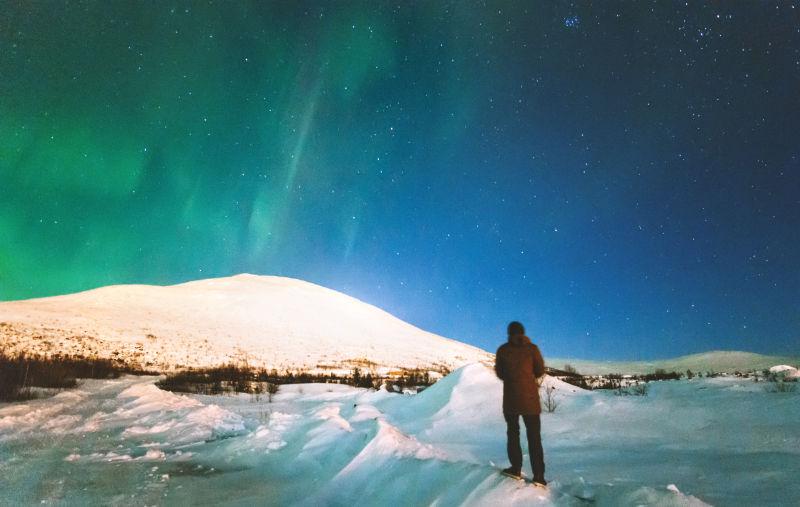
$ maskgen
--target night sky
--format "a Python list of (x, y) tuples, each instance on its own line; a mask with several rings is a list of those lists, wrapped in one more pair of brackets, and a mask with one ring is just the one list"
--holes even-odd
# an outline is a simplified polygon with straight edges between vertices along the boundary
[(0, 2), (0, 300), (63, 294), (114, 283), (170, 283), (246, 272), (297, 277), (346, 292), (428, 330), (495, 351), (511, 318), (523, 321), (546, 355), (591, 358), (648, 359), (720, 348), (797, 355), (800, 346), (800, 9), (788, 2), (624, 2), (318, 2)]

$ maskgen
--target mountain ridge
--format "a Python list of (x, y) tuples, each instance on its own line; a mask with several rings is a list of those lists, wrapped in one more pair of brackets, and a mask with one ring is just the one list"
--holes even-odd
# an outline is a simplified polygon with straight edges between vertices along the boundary
[(581, 374), (606, 374), (611, 373), (640, 374), (651, 373), (658, 369), (669, 371), (685, 372), (690, 369), (695, 373), (700, 372), (723, 372), (732, 373), (736, 371), (761, 370), (779, 364), (800, 364), (800, 358), (793, 356), (786, 356), (768, 355), (751, 352), (732, 350), (713, 350), (671, 358), (650, 360), (619, 361), (611, 360), (586, 360), (574, 358), (553, 358), (548, 361), (548, 366), (562, 368), (567, 364), (572, 366)]

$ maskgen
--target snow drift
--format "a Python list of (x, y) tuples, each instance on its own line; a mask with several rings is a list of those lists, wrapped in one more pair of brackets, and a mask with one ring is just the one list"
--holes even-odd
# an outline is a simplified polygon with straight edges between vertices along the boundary
[[(725, 503), (798, 497), (791, 467), (784, 470), (781, 459), (793, 458), (797, 436), (779, 420), (796, 420), (798, 403), (788, 397), (772, 409), (785, 415), (770, 425), (739, 410), (749, 394), (723, 379), (660, 383), (649, 398), (625, 399), (604, 393), (582, 391), (549, 378), (561, 402), (555, 413), (541, 415), (550, 486), (548, 492), (501, 476), (497, 470), (505, 464), (505, 426), (500, 410), (502, 386), (488, 367), (471, 363), (416, 396), (324, 384), (282, 386), (273, 403), (247, 395), (225, 396), (181, 395), (157, 390), (154, 378), (128, 377), (115, 380), (87, 380), (80, 388), (49, 399), (0, 406), (0, 498), (12, 504), (108, 505), (133, 503), (167, 505), (226, 504), (249, 505), (580, 505), (590, 501), (603, 505), (703, 505), (707, 497)], [(731, 400), (738, 402), (717, 420), (698, 419), (698, 408), (712, 403), (723, 405)], [(752, 460), (771, 451), (770, 458), (776, 461), (764, 479), (752, 476)], [(741, 444), (741, 433), (756, 424), (768, 439)], [(684, 392), (700, 389), (697, 400), (686, 405)], [(715, 465), (733, 456), (723, 470)], [(713, 422), (705, 437), (701, 428)], [(700, 478), (696, 466), (704, 467)]]

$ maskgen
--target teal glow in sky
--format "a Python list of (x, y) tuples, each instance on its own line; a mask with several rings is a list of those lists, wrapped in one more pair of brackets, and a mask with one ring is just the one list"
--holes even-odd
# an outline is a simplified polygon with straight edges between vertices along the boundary
[(800, 347), (800, 179), (798, 173), (800, 10), (785, 2), (706, 5), (530, 2), (502, 3), (157, 2), (92, 2), (8, 2), (0, 13), (0, 300), (40, 297), (119, 283), (169, 283), (246, 272), (297, 277), (347, 292), (428, 330), (495, 350), (510, 319), (522, 320), (548, 355), (647, 359), (720, 348), (794, 354)]

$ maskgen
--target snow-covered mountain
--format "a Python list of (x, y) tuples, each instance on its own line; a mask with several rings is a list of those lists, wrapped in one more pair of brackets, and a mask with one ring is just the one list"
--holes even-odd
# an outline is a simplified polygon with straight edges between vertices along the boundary
[(0, 348), (10, 353), (70, 354), (122, 359), (160, 370), (191, 366), (210, 366), (234, 362), (283, 370), (301, 368), (316, 370), (347, 371), (356, 366), (370, 366), (378, 371), (414, 367), (435, 369), (443, 365), (451, 369), (472, 362), (490, 362), (494, 356), (478, 348), (421, 330), (375, 307), (336, 291), (297, 279), (243, 274), (237, 276), (196, 281), (170, 286), (128, 285), (110, 286), (70, 295), (0, 303)]

